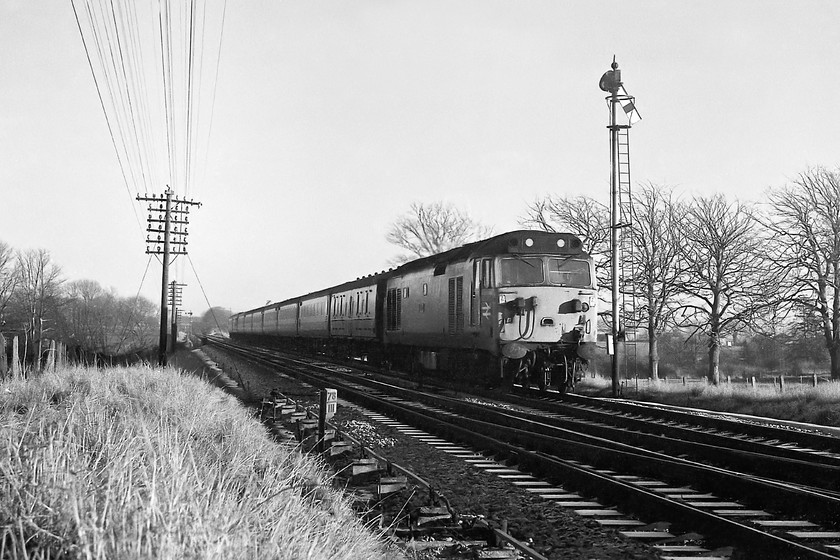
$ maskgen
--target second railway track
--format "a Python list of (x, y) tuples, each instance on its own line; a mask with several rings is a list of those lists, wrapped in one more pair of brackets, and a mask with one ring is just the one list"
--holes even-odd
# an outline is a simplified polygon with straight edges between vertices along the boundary
[(702, 533), (706, 541), (718, 546), (734, 545), (737, 558), (840, 558), (840, 497), (835, 493), (840, 465), (826, 438), (817, 449), (795, 450), (759, 435), (764, 441), (750, 441), (740, 434), (704, 433), (670, 420), (654, 429), (635, 413), (604, 415), (591, 402), (584, 405), (527, 400), (514, 404), (460, 395), (431, 393), (371, 379), (349, 365), (337, 365), (318, 360), (283, 357), (273, 352), (249, 350), (225, 344), (227, 349), (309, 378), (308, 383), (338, 387), (340, 397), (490, 455), (550, 484), (584, 493), (644, 521), (628, 519), (625, 527), (617, 517), (604, 525), (622, 529), (624, 534), (634, 537), (634, 527), (665, 519), (678, 530), (672, 533), (648, 531), (635, 536), (666, 541), (688, 534)]

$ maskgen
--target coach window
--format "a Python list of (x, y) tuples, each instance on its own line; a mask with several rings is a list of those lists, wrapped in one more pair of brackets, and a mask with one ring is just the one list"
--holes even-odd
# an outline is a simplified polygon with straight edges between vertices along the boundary
[(353, 300), (352, 295), (349, 299), (349, 305), (348, 316), (352, 318), (354, 306), (353, 305)]
[(409, 296), (409, 287), (405, 287), (403, 290), (403, 299), (407, 299)]
[(428, 294), (428, 285), (427, 283), (423, 283), (422, 290), (423, 296), (427, 296)]

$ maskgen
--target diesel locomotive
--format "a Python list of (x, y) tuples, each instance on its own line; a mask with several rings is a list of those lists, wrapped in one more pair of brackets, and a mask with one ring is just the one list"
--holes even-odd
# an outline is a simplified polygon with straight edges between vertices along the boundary
[(592, 258), (582, 250), (581, 240), (573, 234), (535, 231), (513, 231), (404, 264), (400, 267), (322, 290), (233, 315), (230, 319), (231, 337), (253, 343), (305, 347), (419, 371), (437, 371), (495, 385), (517, 383), (567, 391), (579, 378), (581, 369), (594, 354), (597, 335), (597, 288)]

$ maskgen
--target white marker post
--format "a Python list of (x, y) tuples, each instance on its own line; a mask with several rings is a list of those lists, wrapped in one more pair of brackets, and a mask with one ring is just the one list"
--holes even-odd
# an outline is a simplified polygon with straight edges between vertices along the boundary
[(317, 447), (319, 454), (325, 450), (324, 447), (326, 427), (326, 422), (335, 415), (337, 408), (337, 390), (328, 388), (321, 391), (320, 395), (318, 441)]

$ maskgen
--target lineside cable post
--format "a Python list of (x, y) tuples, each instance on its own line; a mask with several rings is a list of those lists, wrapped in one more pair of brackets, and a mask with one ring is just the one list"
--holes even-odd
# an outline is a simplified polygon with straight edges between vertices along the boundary
[(137, 195), (136, 200), (148, 203), (148, 220), (146, 244), (146, 254), (162, 255), (161, 312), (159, 347), (159, 366), (165, 366), (167, 359), (167, 326), (170, 256), (187, 255), (187, 240), (190, 208), (194, 206), (200, 207), (202, 203), (175, 197), (169, 186), (162, 195)]

